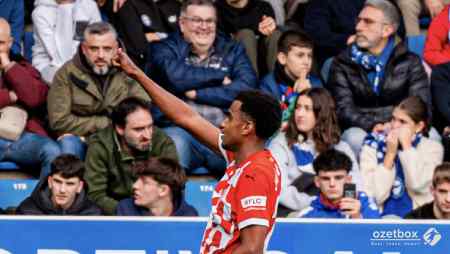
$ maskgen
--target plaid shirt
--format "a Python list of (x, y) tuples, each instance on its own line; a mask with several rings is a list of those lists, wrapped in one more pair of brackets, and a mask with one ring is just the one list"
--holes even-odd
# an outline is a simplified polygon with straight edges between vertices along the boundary
[[(216, 126), (219, 126), (225, 118), (225, 115), (221, 108), (213, 106), (202, 104), (197, 103), (192, 100), (187, 99), (187, 103), (198, 112), (201, 116), (209, 121)], [(208, 56), (204, 59), (201, 59), (195, 54), (191, 51), (189, 55), (186, 59), (186, 64), (195, 66), (199, 67), (212, 68), (216, 69), (221, 68), (222, 62), (222, 57), (215, 54), (214, 48), (210, 48), (212, 49), (208, 52)]]

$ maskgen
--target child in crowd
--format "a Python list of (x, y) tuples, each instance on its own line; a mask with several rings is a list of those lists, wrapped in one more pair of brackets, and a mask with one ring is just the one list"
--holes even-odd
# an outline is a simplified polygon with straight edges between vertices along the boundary
[(270, 94), (276, 98), (280, 102), (283, 112), (282, 125), (282, 129), (287, 128), (287, 122), (295, 107), (295, 97), (301, 92), (309, 88), (322, 86), (322, 81), (317, 77), (310, 74), (313, 60), (313, 41), (305, 33), (298, 31), (286, 31), (281, 36), (278, 42), (278, 52), (274, 70), (263, 78), (260, 84), (260, 89), (265, 92)]
[(434, 168), (443, 161), (443, 148), (441, 144), (426, 137), (428, 130), (428, 112), (426, 104), (419, 97), (413, 96), (405, 99), (393, 110), (391, 123), (387, 131), (370, 133), (365, 139), (360, 156), (360, 164), (364, 188), (368, 195), (374, 197), (379, 207), (383, 209), (382, 216), (394, 216), (403, 217), (412, 210), (432, 200), (430, 189)]
[(313, 88), (302, 91), (294, 101), (295, 109), (289, 120), (286, 132), (281, 132), (269, 143), (269, 148), (279, 164), (283, 179), (280, 200), (279, 216), (287, 215), (282, 212), (298, 211), (308, 206), (317, 192), (314, 187), (313, 179), (315, 174), (313, 167), (313, 161), (320, 153), (331, 148), (334, 148), (343, 152), (351, 159), (353, 165), (350, 172), (353, 180), (358, 186), (361, 184), (357, 160), (352, 150), (348, 144), (340, 140), (340, 133), (335, 110), (335, 104), (329, 92), (324, 88)]

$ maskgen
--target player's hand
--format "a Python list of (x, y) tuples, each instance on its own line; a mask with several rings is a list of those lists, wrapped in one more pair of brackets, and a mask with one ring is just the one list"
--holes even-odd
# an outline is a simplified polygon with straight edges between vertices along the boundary
[(6, 70), (6, 69), (11, 63), (9, 56), (7, 52), (0, 52), (0, 70)]
[(17, 94), (13, 91), (9, 91), (9, 96), (11, 103), (15, 103), (17, 102), (18, 98)]
[(409, 128), (405, 127), (400, 127), (398, 130), (398, 136), (399, 142), (403, 149), (404, 150), (405, 150), (409, 149), (412, 145), (412, 139), (414, 135), (414, 131)]
[(224, 76), (226, 77), (224, 78), (222, 84), (226, 86), (226, 85), (230, 85), (232, 82), (232, 81), (228, 76)]
[(113, 58), (112, 65), (121, 68), (126, 74), (132, 77), (133, 77), (137, 76), (140, 71), (141, 73), (141, 71), (121, 48), (118, 48), (116, 56)]
[(349, 45), (355, 42), (356, 38), (356, 35), (354, 34), (350, 36), (349, 36), (347, 40), (346, 44)]
[(309, 73), (305, 70), (302, 70), (302, 71), (299, 77), (296, 81), (294, 85), (294, 91), (298, 93), (299, 93), (307, 89), (311, 88), (311, 84), (308, 78), (307, 77), (307, 73)]

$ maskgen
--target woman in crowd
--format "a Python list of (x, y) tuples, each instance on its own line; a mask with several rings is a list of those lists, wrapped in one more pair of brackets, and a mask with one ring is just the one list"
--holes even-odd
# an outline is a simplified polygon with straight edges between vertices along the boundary
[(394, 110), (392, 114), (392, 119), (386, 131), (377, 133), (370, 133), (366, 138), (360, 156), (360, 163), (364, 189), (369, 196), (373, 196), (379, 206), (383, 211), (382, 216), (397, 216), (402, 217), (415, 208), (431, 201), (432, 197), (430, 189), (434, 168), (443, 161), (443, 148), (441, 144), (426, 137), (429, 127), (428, 123), (429, 118), (426, 104), (418, 97), (409, 97), (401, 102)]
[(288, 122), (288, 126), (286, 132), (281, 132), (269, 143), (269, 148), (277, 160), (281, 170), (283, 178), (280, 199), (279, 215), (282, 216), (291, 211), (298, 211), (308, 206), (316, 193), (317, 193), (313, 183), (314, 172), (312, 164), (314, 158), (324, 151), (332, 147), (345, 153), (351, 158), (353, 165), (351, 173), (354, 182), (359, 186), (360, 184), (360, 177), (357, 160), (349, 145), (340, 140), (340, 131), (337, 120), (335, 109), (335, 104), (331, 96), (325, 88), (311, 88), (301, 92), (295, 101), (295, 110)]

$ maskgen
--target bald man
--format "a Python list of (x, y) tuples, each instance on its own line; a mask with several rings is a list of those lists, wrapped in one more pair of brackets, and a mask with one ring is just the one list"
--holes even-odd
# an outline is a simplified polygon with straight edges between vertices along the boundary
[[(5, 19), (0, 18), (0, 112), (4, 111), (0, 118), (0, 161), (11, 161), (36, 172), (36, 176), (40, 172), (41, 176), (45, 176), (50, 170), (50, 162), (60, 154), (60, 150), (58, 145), (48, 137), (41, 120), (45, 114), (45, 105), (48, 89), (47, 85), (43, 82), (38, 71), (31, 66), (22, 56), (11, 53), (11, 49), (13, 42), (10, 25)], [(11, 121), (6, 116), (6, 112), (8, 106), (19, 107), (27, 111), (28, 115), (27, 122), (25, 129), (17, 139), (12, 140), (5, 134), (9, 130), (5, 130), (6, 122)], [(17, 132), (21, 130), (13, 130)]]

